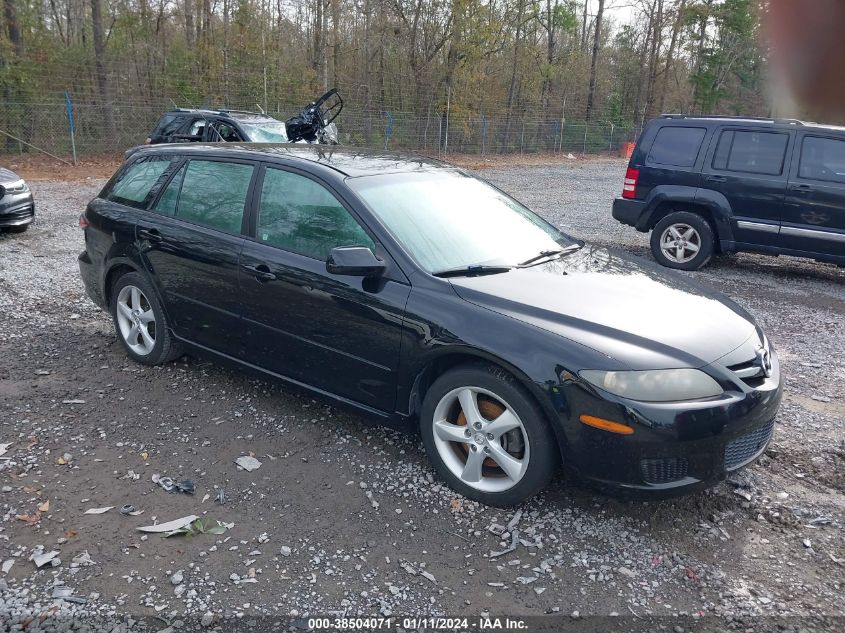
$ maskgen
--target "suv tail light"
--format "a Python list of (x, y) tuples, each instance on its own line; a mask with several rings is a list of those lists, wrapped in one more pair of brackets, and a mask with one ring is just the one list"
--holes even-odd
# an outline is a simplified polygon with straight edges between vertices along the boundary
[(622, 198), (633, 199), (636, 197), (636, 191), (639, 175), (639, 170), (634, 168), (628, 167), (625, 176), (622, 193)]
[(86, 229), (90, 226), (88, 221), (83, 212), (79, 217), (78, 223), (80, 228), (82, 229)]

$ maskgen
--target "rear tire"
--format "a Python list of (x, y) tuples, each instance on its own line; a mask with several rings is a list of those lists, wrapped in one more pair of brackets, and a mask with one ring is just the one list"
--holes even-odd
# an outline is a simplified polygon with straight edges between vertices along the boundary
[(560, 458), (557, 442), (540, 407), (517, 383), (513, 377), (499, 367), (485, 365), (466, 365), (451, 370), (439, 377), (427, 391), (420, 413), (421, 436), (428, 456), (437, 473), (456, 491), (469, 498), (491, 506), (512, 507), (530, 498), (547, 485), (557, 469)]
[(110, 307), (116, 334), (127, 354), (132, 360), (147, 365), (155, 365), (162, 364), (177, 358), (182, 355), (181, 347), (171, 333), (169, 324), (154, 289), (144, 276), (135, 272), (123, 274), (115, 281), (111, 294)]
[(700, 269), (709, 262), (714, 252), (715, 246), (713, 231), (706, 219), (695, 213), (683, 211), (678, 211), (670, 213), (659, 221), (652, 230), (650, 241), (652, 254), (661, 265), (671, 268), (690, 271)]
[(6, 226), (4, 230), (10, 233), (22, 233), (28, 230), (30, 224), (25, 224), (23, 225), (13, 226), (7, 227)]

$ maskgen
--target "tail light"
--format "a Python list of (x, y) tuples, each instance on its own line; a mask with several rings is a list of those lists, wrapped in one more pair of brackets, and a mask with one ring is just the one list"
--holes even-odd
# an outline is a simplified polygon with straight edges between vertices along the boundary
[(84, 213), (82, 213), (79, 217), (78, 224), (81, 229), (85, 229), (89, 227), (90, 225)]
[(639, 170), (634, 168), (628, 167), (625, 176), (622, 193), (622, 198), (633, 199), (636, 197), (636, 191), (639, 175)]

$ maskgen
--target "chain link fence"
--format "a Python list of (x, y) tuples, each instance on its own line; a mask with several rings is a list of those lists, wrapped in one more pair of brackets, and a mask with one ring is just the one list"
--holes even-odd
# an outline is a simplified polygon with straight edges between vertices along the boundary
[[(505, 116), (456, 117), (434, 114), (423, 116), (405, 112), (360, 112), (347, 107), (337, 120), (341, 144), (345, 145), (421, 151), (425, 153), (443, 155), (451, 153), (471, 154), (558, 153), (594, 154), (607, 152), (618, 153), (625, 144), (634, 142), (641, 129), (634, 127), (622, 127), (607, 123), (591, 123)], [(72, 106), (76, 150), (79, 158), (99, 154), (120, 153), (144, 141), (162, 114), (173, 106), (115, 105), (111, 108), (114, 123), (112, 132), (107, 132), (107, 108), (98, 105), (76, 104)], [(35, 148), (63, 157), (70, 157), (72, 153), (71, 131), (65, 104), (7, 103), (0, 118), (0, 155), (33, 152)], [(266, 114), (283, 121), (298, 112), (300, 107), (280, 107)]]

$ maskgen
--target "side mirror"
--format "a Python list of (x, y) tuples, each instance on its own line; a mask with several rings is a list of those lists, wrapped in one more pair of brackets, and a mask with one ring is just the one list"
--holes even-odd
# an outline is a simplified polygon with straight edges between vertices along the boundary
[(331, 274), (367, 277), (378, 277), (387, 269), (384, 261), (378, 259), (368, 247), (354, 246), (352, 247), (339, 247), (332, 250), (326, 262), (326, 270)]

